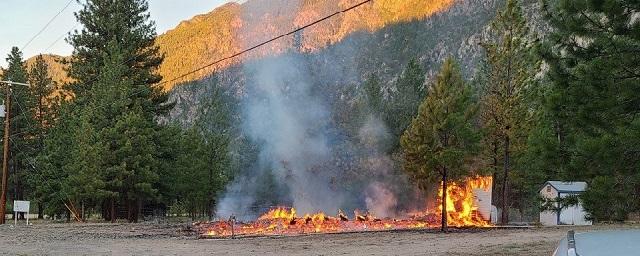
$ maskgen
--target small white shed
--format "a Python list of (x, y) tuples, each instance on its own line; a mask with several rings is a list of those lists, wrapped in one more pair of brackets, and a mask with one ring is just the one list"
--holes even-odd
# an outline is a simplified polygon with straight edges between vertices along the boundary
[[(592, 221), (586, 220), (586, 213), (583, 208), (581, 202), (577, 205), (571, 206), (563, 209), (559, 212), (549, 211), (544, 211), (540, 213), (540, 223), (545, 226), (566, 225), (592, 225)], [(587, 182), (573, 182), (551, 181), (547, 181), (539, 192), (543, 198), (553, 200), (559, 198), (563, 198), (572, 195), (578, 195), (585, 191), (587, 186)]]

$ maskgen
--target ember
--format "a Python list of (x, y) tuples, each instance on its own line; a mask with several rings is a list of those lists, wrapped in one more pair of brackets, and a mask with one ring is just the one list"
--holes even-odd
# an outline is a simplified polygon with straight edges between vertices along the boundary
[[(412, 214), (403, 219), (377, 218), (368, 213), (354, 212), (355, 217), (351, 219), (340, 210), (336, 217), (329, 216), (321, 212), (298, 217), (296, 209), (287, 207), (279, 207), (272, 209), (252, 222), (219, 221), (198, 223), (193, 224), (195, 228), (203, 237), (222, 238), (236, 236), (294, 235), (317, 233), (332, 233), (415, 229), (432, 228), (440, 225), (440, 205), (437, 211), (425, 211)], [(447, 203), (448, 225), (455, 227), (486, 227), (491, 225), (487, 220), (490, 216), (482, 216), (478, 210), (479, 209), (477, 196), (473, 194), (479, 191), (490, 192), (492, 181), (491, 177), (478, 177), (468, 179), (462, 184), (450, 183), (447, 190)], [(444, 192), (440, 190), (439, 196)]]

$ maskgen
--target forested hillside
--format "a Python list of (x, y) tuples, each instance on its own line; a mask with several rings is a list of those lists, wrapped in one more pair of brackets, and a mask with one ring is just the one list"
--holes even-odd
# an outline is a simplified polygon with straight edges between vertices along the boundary
[[(301, 0), (293, 1), (283, 0), (275, 1), (253, 0), (242, 4), (230, 3), (217, 8), (208, 13), (196, 16), (180, 23), (177, 27), (158, 36), (155, 43), (166, 58), (159, 68), (159, 72), (166, 81), (218, 59), (225, 57), (273, 37), (287, 32), (361, 1), (355, 0), (328, 1), (322, 0)], [(353, 11), (333, 18), (310, 28), (301, 33), (300, 48), (307, 52), (316, 52), (340, 41), (355, 32), (374, 32), (388, 25), (416, 20), (420, 20), (447, 9), (453, 4), (454, 0), (443, 0), (425, 1), (417, 0), (403, 1), (383, 0), (364, 5)], [(174, 82), (162, 84), (165, 90), (169, 90), (178, 83), (196, 80), (207, 76), (216, 71), (243, 60), (279, 54), (293, 47), (294, 37), (286, 37), (247, 55), (225, 62)], [(49, 65), (54, 81), (67, 82), (61, 61), (65, 57), (45, 54), (45, 60)], [(28, 58), (27, 63), (33, 62), (34, 58)]]
[[(482, 39), (487, 36), (487, 28), (500, 2), (496, 0), (484, 1), (470, 1), (462, 0), (452, 5), (449, 9), (424, 19), (403, 22), (386, 26), (376, 31), (360, 31), (346, 37), (340, 42), (317, 51), (303, 52), (291, 50), (282, 56), (291, 54), (303, 57), (314, 75), (311, 79), (318, 90), (326, 93), (330, 100), (337, 100), (343, 95), (358, 91), (359, 84), (372, 75), (378, 76), (381, 82), (388, 92), (395, 91), (395, 81), (411, 59), (415, 59), (425, 70), (425, 78), (432, 79), (441, 61), (448, 56), (454, 56), (460, 63), (465, 77), (471, 78), (483, 53), (480, 46)], [(220, 86), (239, 97), (243, 94), (247, 74), (240, 63), (216, 72), (216, 80), (220, 85), (210, 83), (211, 78), (174, 88), (170, 96), (179, 104), (171, 113), (171, 119), (187, 124), (191, 122), (195, 116), (199, 103), (207, 94), (202, 92), (209, 91), (211, 86)], [(530, 8), (538, 8), (532, 1), (526, 5)], [(249, 62), (261, 63), (261, 60), (253, 60)]]
[[(165, 61), (160, 68), (160, 73), (168, 80), (213, 61), (250, 47), (275, 36), (283, 34), (359, 2), (359, 0), (326, 1), (322, 0), (302, 0), (298, 1), (280, 0), (276, 1), (254, 0), (242, 4), (230, 3), (218, 8), (207, 14), (200, 15), (182, 23), (174, 29), (158, 37), (157, 44), (166, 56)], [(405, 1), (383, 0), (366, 4), (352, 11), (318, 24), (303, 31), (300, 35), (300, 48), (306, 52), (316, 52), (341, 41), (354, 32), (360, 31), (369, 32), (377, 31), (387, 25), (422, 19), (447, 9), (455, 1), (451, 0), (434, 0), (430, 1), (414, 0)], [(205, 77), (216, 69), (225, 68), (238, 61), (281, 53), (293, 47), (294, 37), (286, 37), (239, 58), (216, 66), (195, 74), (177, 82), (189, 81)], [(171, 89), (175, 83), (165, 84), (165, 89)]]

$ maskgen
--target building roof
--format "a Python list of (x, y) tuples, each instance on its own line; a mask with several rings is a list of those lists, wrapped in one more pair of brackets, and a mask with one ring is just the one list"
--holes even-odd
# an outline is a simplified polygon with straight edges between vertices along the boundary
[(553, 187), (559, 192), (583, 192), (586, 190), (587, 184), (586, 182), (573, 182), (553, 181), (547, 181), (542, 188), (546, 187), (547, 184), (552, 186)]

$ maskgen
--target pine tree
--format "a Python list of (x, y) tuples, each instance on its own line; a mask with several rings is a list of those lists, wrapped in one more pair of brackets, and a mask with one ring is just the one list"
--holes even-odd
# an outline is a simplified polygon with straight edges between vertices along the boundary
[(163, 79), (156, 72), (163, 60), (158, 48), (155, 44), (156, 33), (154, 21), (149, 21), (148, 4), (146, 0), (88, 0), (81, 11), (76, 12), (76, 18), (84, 27), (81, 31), (77, 31), (66, 40), (74, 47), (69, 73), (70, 77), (76, 80), (72, 89), (79, 102), (83, 102), (85, 96), (91, 93), (91, 89), (95, 87), (98, 78), (106, 66), (110, 44), (118, 45), (123, 56), (122, 64), (125, 69), (120, 78), (130, 80), (134, 93), (130, 96), (143, 107), (143, 112), (147, 115), (166, 112), (171, 105), (163, 105), (167, 99), (167, 94), (154, 85)]
[[(86, 206), (93, 206), (105, 198), (112, 197), (115, 193), (106, 189), (106, 183), (105, 174), (102, 170), (104, 166), (103, 163), (103, 155), (106, 154), (106, 148), (100, 139), (99, 133), (94, 130), (95, 129), (91, 122), (93, 115), (90, 108), (85, 108), (80, 115), (77, 125), (71, 132), (74, 140), (67, 148), (68, 152), (69, 162), (61, 168), (67, 176), (63, 183), (63, 190), (65, 193), (65, 204), (75, 207), (79, 205)], [(80, 217), (85, 218), (85, 216)]]
[[(75, 148), (74, 138), (79, 128), (78, 121), (74, 112), (71, 111), (71, 104), (67, 102), (63, 102), (58, 108), (57, 115), (59, 118), (53, 120), (48, 130), (48, 133), (44, 140), (43, 151), (39, 152), (36, 158), (36, 169), (39, 171), (32, 173), (31, 182), (35, 185), (34, 190), (35, 200), (44, 204), (43, 210), (45, 214), (53, 216), (57, 214), (61, 214), (67, 211), (64, 204), (69, 203), (70, 187), (68, 184), (68, 179), (70, 175), (68, 166), (73, 164), (73, 155), (69, 147)], [(83, 136), (93, 136), (90, 134), (83, 134)]]
[(469, 167), (465, 165), (476, 148), (479, 137), (472, 124), (475, 109), (473, 105), (470, 87), (464, 81), (457, 65), (450, 57), (444, 63), (439, 74), (430, 89), (428, 95), (419, 107), (418, 114), (413, 120), (401, 138), (401, 145), (404, 151), (405, 163), (405, 169), (409, 174), (421, 187), (425, 187), (431, 182), (440, 181), (444, 192), (441, 199), (442, 211), (442, 230), (446, 231), (447, 221), (447, 204), (446, 200), (447, 183), (451, 180), (459, 179), (470, 173)]
[(132, 111), (128, 111), (117, 117), (114, 126), (103, 131), (104, 140), (109, 143), (107, 147), (112, 153), (106, 169), (107, 175), (106, 180), (110, 182), (110, 187), (112, 192), (118, 191), (120, 198), (124, 202), (127, 207), (127, 219), (131, 222), (137, 222), (139, 218), (139, 213), (143, 202), (150, 200), (154, 200), (157, 194), (157, 189), (152, 186), (157, 183), (159, 178), (153, 167), (157, 166), (155, 154), (156, 152), (156, 147), (154, 143), (154, 123), (146, 119), (143, 114), (142, 107), (139, 106)]
[[(9, 161), (9, 166), (11, 175), (9, 179), (9, 190), (14, 191), (8, 195), (11, 195), (13, 200), (24, 200), (27, 195), (28, 188), (27, 173), (34, 168), (34, 151), (32, 147), (32, 135), (34, 124), (33, 115), (31, 105), (33, 102), (30, 96), (29, 87), (21, 85), (11, 85), (11, 104), (10, 108), (11, 122), (11, 133)], [(28, 76), (22, 54), (17, 47), (13, 47), (10, 53), (6, 59), (8, 66), (3, 75), (5, 80), (22, 83), (28, 83)], [(5, 90), (2, 90), (3, 98), (6, 99)]]
[(410, 125), (412, 118), (416, 115), (418, 107), (426, 95), (425, 82), (425, 71), (415, 59), (411, 59), (406, 68), (396, 83), (396, 91), (392, 99), (392, 105), (390, 109), (394, 112), (388, 116), (387, 124), (388, 124), (394, 138), (398, 138), (402, 135), (404, 130)]
[(75, 31), (67, 40), (74, 48), (69, 75), (75, 80), (71, 86), (74, 96), (73, 102), (69, 108), (71, 113), (76, 113), (67, 118), (76, 119), (84, 115), (92, 115), (86, 121), (80, 120), (70, 122), (91, 133), (88, 140), (72, 135), (71, 141), (82, 146), (78, 150), (89, 152), (101, 152), (92, 167), (97, 169), (96, 177), (101, 177), (99, 181), (86, 176), (85, 166), (72, 163), (63, 163), (61, 167), (68, 170), (69, 179), (73, 178), (81, 182), (78, 186), (87, 186), (96, 189), (93, 198), (84, 200), (95, 202), (104, 200), (101, 204), (104, 219), (115, 221), (116, 216), (115, 207), (126, 206), (129, 221), (133, 222), (137, 221), (143, 204), (158, 201), (157, 187), (160, 183), (158, 174), (167, 172), (160, 167), (167, 167), (159, 162), (159, 158), (167, 157), (166, 152), (158, 150), (159, 138), (163, 136), (162, 129), (155, 121), (157, 115), (166, 113), (173, 105), (166, 104), (167, 96), (156, 84), (162, 79), (156, 72), (163, 59), (155, 43), (155, 25), (149, 18), (147, 1), (143, 0), (90, 0), (84, 5), (83, 9), (76, 13), (76, 18), (85, 27), (80, 31)]
[[(585, 207), (594, 219), (601, 220), (625, 218), (627, 213), (640, 209), (640, 172), (639, 153), (640, 122), (636, 117), (640, 111), (640, 54), (640, 23), (637, 16), (640, 6), (636, 1), (559, 0), (543, 2), (545, 14), (553, 29), (541, 50), (541, 55), (549, 67), (548, 78), (551, 82), (546, 97), (541, 99), (544, 103), (548, 123), (545, 131), (539, 133), (547, 135), (545, 139), (556, 141), (555, 147), (543, 150), (547, 155), (557, 152), (562, 156), (560, 176), (565, 179), (593, 181), (594, 185), (583, 195)], [(597, 210), (603, 202), (607, 202), (612, 212)], [(608, 190), (613, 185), (618, 189)], [(608, 193), (610, 197), (600, 197)]]
[(202, 155), (205, 158), (207, 183), (203, 190), (207, 192), (207, 211), (209, 218), (213, 217), (217, 197), (231, 177), (230, 169), (231, 161), (229, 154), (229, 147), (233, 133), (231, 125), (231, 121), (229, 101), (227, 100), (220, 87), (214, 86), (210, 101), (203, 106), (195, 125), (202, 136), (204, 143), (204, 151)]
[(498, 152), (502, 152), (502, 172), (499, 179), (493, 179), (500, 183), (500, 200), (502, 212), (501, 223), (507, 223), (509, 210), (511, 205), (509, 192), (512, 185), (510, 176), (515, 162), (513, 158), (524, 150), (526, 136), (527, 122), (526, 90), (535, 73), (535, 63), (532, 57), (532, 51), (528, 27), (519, 4), (518, 0), (508, 0), (491, 25), (492, 40), (483, 43), (487, 56), (487, 77), (486, 84), (483, 88), (481, 103), (481, 120), (486, 131), (485, 136), (485, 146), (495, 177), (498, 166)]
[[(48, 66), (43, 57), (39, 54), (29, 72), (30, 96), (33, 102), (31, 104), (34, 121), (31, 133), (32, 147), (35, 155), (44, 150), (44, 141), (47, 135), (49, 127), (57, 116), (56, 112), (60, 99), (52, 96), (56, 86), (49, 74), (48, 70)], [(32, 188), (38, 187), (40, 181), (37, 177), (39, 176), (40, 169), (36, 168), (29, 174), (29, 181)], [(42, 195), (34, 195), (38, 204), (38, 218), (42, 218), (44, 208), (42, 200), (41, 202)], [(32, 157), (37, 159), (37, 155)]]
[(209, 209), (209, 190), (213, 187), (209, 184), (208, 171), (210, 169), (205, 140), (201, 133), (194, 126), (183, 132), (181, 136), (180, 151), (182, 153), (177, 156), (175, 173), (176, 179), (175, 187), (176, 193), (176, 203), (185, 205), (190, 216), (194, 219), (197, 213)]

